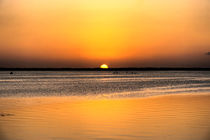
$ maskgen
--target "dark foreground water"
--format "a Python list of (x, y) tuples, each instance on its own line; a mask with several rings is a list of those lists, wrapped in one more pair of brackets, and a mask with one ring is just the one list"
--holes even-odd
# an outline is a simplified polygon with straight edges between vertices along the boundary
[(164, 71), (156, 72), (87, 72), (43, 72), (16, 72), (12, 75), (7, 72), (0, 72), (0, 140), (210, 140), (210, 72), (200, 72), (174, 71), (168, 72)]

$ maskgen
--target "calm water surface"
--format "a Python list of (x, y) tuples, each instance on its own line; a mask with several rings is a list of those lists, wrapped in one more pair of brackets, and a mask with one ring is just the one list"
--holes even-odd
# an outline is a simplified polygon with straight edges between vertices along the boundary
[(0, 140), (78, 140), (84, 140), (88, 139), (92, 140), (104, 140), (108, 139), (113, 140), (203, 140), (210, 140), (210, 72), (195, 72), (179, 71), (168, 72), (164, 71), (156, 72), (87, 72), (43, 72), (16, 72), (12, 75), (7, 72), (0, 72)]

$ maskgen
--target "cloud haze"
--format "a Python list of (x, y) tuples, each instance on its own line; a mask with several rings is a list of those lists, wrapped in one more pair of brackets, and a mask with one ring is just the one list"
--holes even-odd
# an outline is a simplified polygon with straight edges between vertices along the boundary
[(107, 63), (113, 67), (123, 67), (172, 66), (177, 67), (181, 66), (198, 67), (210, 67), (208, 61), (210, 59), (202, 54), (210, 51), (210, 4), (209, 0), (179, 0), (175, 1), (167, 0), (149, 0), (145, 1), (133, 0), (75, 0), (18, 0), (0, 0), (0, 67), (97, 67), (102, 63)]
[(210, 52), (207, 52), (206, 55), (210, 55)]

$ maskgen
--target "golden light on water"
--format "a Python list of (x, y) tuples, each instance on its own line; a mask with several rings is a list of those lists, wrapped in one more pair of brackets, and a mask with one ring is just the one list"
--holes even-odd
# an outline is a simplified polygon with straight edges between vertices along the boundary
[[(34, 140), (47, 140), (51, 137), (61, 138), (66, 139), (89, 140), (109, 137), (115, 139), (125, 139), (139, 140), (140, 136), (144, 139), (153, 140), (153, 139), (160, 140), (164, 138), (167, 140), (173, 139), (174, 140), (179, 140), (180, 138), (194, 140), (202, 139), (203, 140), (207, 140), (206, 136), (209, 131), (209, 117), (210, 113), (209, 108), (210, 103), (209, 99), (210, 95), (196, 95), (189, 94), (185, 95), (172, 95), (155, 97), (140, 99), (101, 99), (97, 100), (91, 99), (75, 99), (64, 97), (28, 98), (21, 99), (15, 98), (0, 98), (0, 108), (1, 112), (8, 112), (15, 115), (14, 116), (0, 117), (0, 126), (1, 130), (8, 139), (6, 140), (11, 140), (18, 138), (22, 140), (26, 140), (30, 137)], [(30, 101), (30, 109), (28, 106)], [(196, 133), (196, 136), (191, 134)]]
[(109, 68), (108, 65), (104, 64), (103, 64), (99, 67), (102, 69), (108, 69)]

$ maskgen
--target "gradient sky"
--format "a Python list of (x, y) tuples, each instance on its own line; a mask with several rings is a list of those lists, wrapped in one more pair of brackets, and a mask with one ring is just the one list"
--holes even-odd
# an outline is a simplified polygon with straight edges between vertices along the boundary
[(112, 67), (210, 67), (210, 37), (210, 0), (116, 0), (0, 0), (0, 67), (98, 67), (101, 63), (106, 63)]

